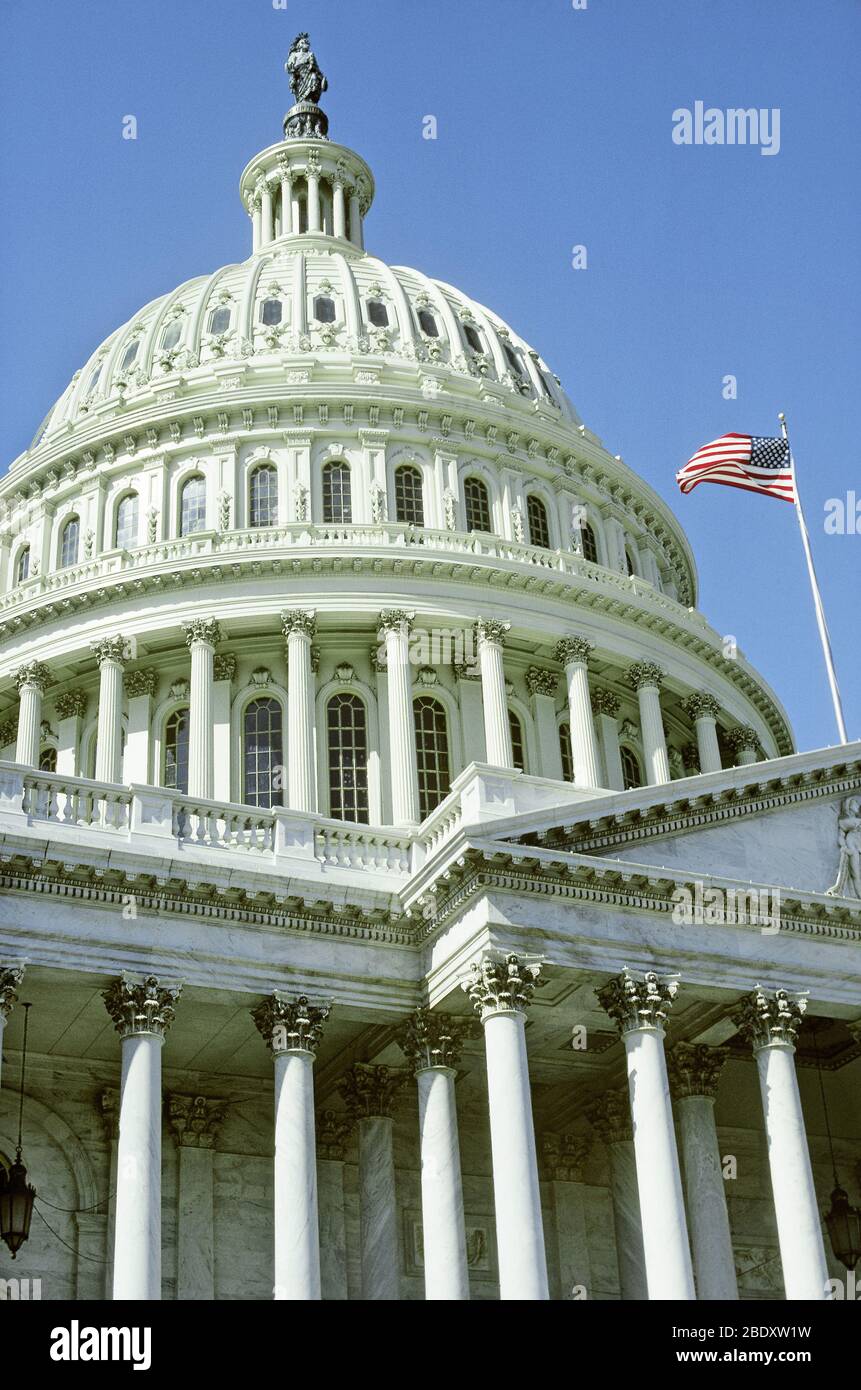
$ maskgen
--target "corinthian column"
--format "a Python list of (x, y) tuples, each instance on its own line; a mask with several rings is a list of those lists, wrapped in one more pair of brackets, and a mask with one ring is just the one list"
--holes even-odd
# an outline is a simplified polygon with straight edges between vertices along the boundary
[(782, 989), (767, 990), (759, 986), (734, 1010), (733, 1018), (743, 1036), (751, 1043), (758, 1070), (768, 1147), (768, 1154), (786, 1297), (790, 1300), (825, 1300), (828, 1275), (822, 1233), (794, 1061), (795, 1042), (806, 1008), (806, 999)]
[(627, 1089), (606, 1092), (587, 1109), (587, 1117), (606, 1147), (610, 1162), (611, 1191), (621, 1298), (626, 1301), (647, 1300), (648, 1294), (630, 1105)]
[(287, 750), (288, 806), (299, 811), (314, 812), (316, 808), (314, 771), (314, 683), (312, 667), (312, 640), (316, 630), (315, 612), (296, 609), (281, 613), (282, 629), (287, 640), (288, 678), (288, 746)]
[(593, 645), (580, 636), (570, 636), (560, 640), (555, 647), (556, 658), (564, 667), (568, 692), (571, 743), (575, 787), (597, 788), (601, 785), (600, 764), (591, 704), (588, 677), (588, 661)]
[(344, 1301), (348, 1299), (346, 1225), (344, 1182), (344, 1167), (346, 1152), (346, 1142), (352, 1127), (344, 1116), (328, 1108), (319, 1117), (317, 1132), (318, 1205), (319, 1209), (321, 1273), (321, 1293), (324, 1301)]
[(480, 619), (475, 626), (481, 676), (487, 760), (493, 766), (513, 769), (514, 765), (503, 660), (503, 649), (505, 634), (510, 628), (510, 623)]
[(19, 668), (13, 677), (18, 689), (20, 701), (16, 749), (16, 762), (32, 768), (38, 768), (40, 751), (42, 708), (42, 695), (52, 682), (48, 668), (43, 662), (32, 661)]
[(116, 979), (103, 994), (106, 1007), (122, 1040), (122, 1064), (117, 1169), (113, 1295), (114, 1300), (157, 1300), (161, 1298), (161, 1146), (162, 1112), (161, 1048), (175, 1013), (174, 1006), (181, 988), (163, 986), (154, 975), (138, 983), (126, 978)]
[(738, 1299), (734, 1258), (714, 1113), (714, 1102), (720, 1075), (729, 1050), (680, 1042), (668, 1054), (668, 1072), (680, 1133), (688, 1218), (698, 1298), (701, 1302)]
[(759, 756), (759, 740), (756, 732), (751, 726), (737, 726), (727, 732), (727, 740), (736, 757), (737, 763), (741, 765), (749, 765), (755, 763)]
[(619, 698), (611, 689), (599, 688), (592, 692), (592, 707), (597, 726), (603, 758), (605, 779), (604, 784), (607, 789), (619, 791), (624, 790), (624, 776), (621, 759), (618, 716), (619, 712)]
[(683, 1198), (664, 1051), (664, 1024), (678, 987), (676, 980), (661, 980), (651, 970), (638, 980), (627, 968), (597, 992), (599, 1003), (616, 1023), (625, 1046), (649, 1300), (693, 1300), (695, 1296)]
[(191, 667), (189, 717), (189, 759), (188, 782), (189, 796), (206, 800), (213, 797), (214, 777), (213, 699), (214, 662), (215, 647), (221, 635), (218, 623), (213, 619), (194, 619), (183, 625), (187, 643), (191, 653)]
[(274, 1296), (277, 1301), (319, 1300), (321, 1296), (314, 1103), (313, 1065), (323, 1025), (330, 1012), (330, 1004), (312, 1006), (304, 995), (292, 1000), (278, 991), (253, 1010), (253, 1019), (273, 1054), (275, 1075), (274, 1238)]
[(532, 999), (540, 971), (538, 964), (524, 965), (514, 954), (498, 960), (486, 955), (472, 965), (470, 975), (462, 982), (484, 1027), (501, 1300), (545, 1300), (549, 1299), (541, 1204), (525, 1035), (525, 1012)]
[(0, 966), (0, 1070), (2, 1070), (2, 1056), (3, 1038), (8, 1017), (18, 999), (17, 991), (23, 979), (24, 973), (24, 964), (18, 964), (11, 966)]
[(659, 666), (649, 662), (637, 662), (632, 665), (628, 674), (630, 683), (635, 690), (638, 698), (647, 785), (661, 784), (670, 781), (670, 774), (667, 749), (660, 702), (660, 691), (663, 675)]
[(126, 640), (121, 634), (92, 643), (91, 648), (98, 662), (100, 677), (95, 772), (96, 780), (104, 782), (118, 782), (121, 777), (122, 753), (122, 712), (124, 655), (126, 648)]
[(393, 821), (395, 825), (418, 825), (420, 818), (415, 725), (412, 702), (412, 683), (409, 650), (409, 635), (414, 615), (400, 610), (386, 610), (380, 614), (380, 628), (384, 635), (387, 667), (387, 688)]
[(462, 1021), (421, 1008), (412, 1015), (402, 1031), (399, 1042), (416, 1077), (418, 1087), (425, 1287), (427, 1300), (468, 1300), (469, 1288), (455, 1086), (461, 1044), (469, 1025)]
[(722, 770), (722, 764), (716, 729), (716, 721), (720, 711), (720, 704), (714, 696), (706, 693), (694, 693), (683, 702), (683, 709), (694, 722), (698, 749), (700, 769), (702, 773)]
[(406, 1079), (406, 1073), (388, 1068), (356, 1063), (343, 1077), (340, 1087), (350, 1119), (357, 1125), (359, 1149), (359, 1195), (362, 1299), (366, 1301), (400, 1301), (399, 1253), (392, 1117), (395, 1100)]
[(215, 1297), (213, 1182), (213, 1164), (216, 1140), (226, 1113), (225, 1102), (201, 1097), (172, 1094), (168, 1097), (167, 1118), (178, 1148), (177, 1250), (176, 1297), (178, 1301), (212, 1301)]

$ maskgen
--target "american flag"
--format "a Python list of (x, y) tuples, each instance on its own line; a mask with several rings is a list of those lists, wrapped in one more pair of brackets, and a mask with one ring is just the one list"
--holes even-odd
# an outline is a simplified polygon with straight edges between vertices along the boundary
[(736, 433), (729, 433), (702, 446), (675, 476), (682, 493), (688, 493), (701, 482), (711, 482), (753, 491), (794, 503), (796, 499), (788, 441), (782, 438), (752, 436)]

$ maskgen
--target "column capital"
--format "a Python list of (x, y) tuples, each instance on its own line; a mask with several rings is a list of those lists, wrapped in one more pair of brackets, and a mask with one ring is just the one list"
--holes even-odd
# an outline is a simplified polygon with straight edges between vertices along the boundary
[(235, 677), (237, 662), (235, 654), (228, 653), (214, 655), (213, 677), (214, 681), (232, 681)]
[(504, 645), (505, 637), (511, 626), (510, 622), (488, 619), (478, 618), (475, 625), (475, 633), (477, 642), (483, 642), (492, 643), (500, 646)]
[(178, 1148), (188, 1147), (214, 1150), (220, 1127), (226, 1115), (227, 1103), (222, 1100), (214, 1100), (199, 1096), (186, 1096), (170, 1093), (167, 1097), (166, 1109), (168, 1121)]
[(755, 1052), (769, 1045), (794, 1046), (807, 1006), (807, 997), (803, 994), (790, 992), (780, 988), (769, 991), (759, 985), (751, 993), (743, 997), (730, 1015), (742, 1035), (751, 1045)]
[(589, 1137), (573, 1134), (543, 1133), (540, 1142), (543, 1167), (549, 1180), (554, 1181), (579, 1183), (583, 1181), (583, 1168), (591, 1148), (591, 1141)]
[(616, 1023), (622, 1036), (636, 1030), (662, 1030), (679, 987), (677, 978), (673, 976), (660, 977), (653, 971), (645, 971), (639, 979), (626, 967), (620, 974), (612, 978), (595, 993), (600, 1005)]
[(557, 693), (559, 678), (557, 673), (551, 670), (533, 665), (527, 669), (525, 677), (527, 687), (531, 695), (541, 695), (551, 697), (555, 697)]
[(414, 1073), (436, 1067), (455, 1068), (459, 1065), (462, 1043), (470, 1033), (473, 1023), (471, 1019), (460, 1019), (422, 1007), (417, 1009), (408, 1019), (401, 1029), (398, 1041)]
[(556, 644), (554, 651), (555, 658), (564, 667), (573, 664), (587, 665), (591, 653), (594, 649), (594, 644), (580, 636), (570, 635), (560, 639)]
[(516, 954), (508, 954), (502, 960), (486, 954), (471, 963), (469, 974), (461, 982), (461, 987), (469, 996), (475, 1010), (482, 1022), (490, 1015), (500, 1012), (524, 1012), (532, 1001), (535, 989), (545, 982), (539, 980), (541, 963), (526, 964)]
[(739, 755), (742, 751), (750, 749), (756, 752), (759, 747), (759, 738), (755, 730), (750, 726), (738, 726), (726, 731), (725, 735), (727, 743), (734, 754)]
[(56, 697), (55, 704), (58, 717), (62, 719), (73, 717), (83, 717), (86, 711), (87, 701), (86, 693), (81, 689), (77, 688), (63, 692)]
[(586, 1116), (604, 1144), (608, 1145), (632, 1140), (633, 1136), (630, 1103), (627, 1088), (619, 1090), (606, 1091), (586, 1108)]
[(297, 633), (311, 639), (316, 635), (316, 610), (291, 609), (282, 611), (281, 615), (282, 631), (284, 636), (288, 637), (293, 633)]
[(406, 631), (407, 635), (411, 631), (413, 622), (415, 618), (415, 613), (397, 609), (395, 610), (382, 610), (379, 617), (379, 629), (385, 632), (392, 631), (402, 633)]
[(701, 718), (717, 719), (721, 711), (720, 702), (713, 695), (706, 693), (694, 693), (682, 700), (682, 706), (686, 714), (695, 721)]
[(664, 675), (662, 668), (654, 663), (646, 661), (640, 661), (632, 664), (627, 673), (629, 684), (638, 692), (644, 688), (652, 688), (660, 690)]
[(391, 1118), (396, 1099), (407, 1079), (407, 1069), (394, 1069), (387, 1066), (356, 1063), (346, 1071), (339, 1084), (339, 1091), (346, 1104), (349, 1117), (353, 1124), (364, 1118), (375, 1117)]
[(17, 991), (22, 982), (26, 966), (22, 963), (9, 966), (0, 966), (0, 1014), (5, 1022), (18, 999)]
[(182, 624), (186, 642), (190, 648), (197, 643), (204, 643), (214, 647), (221, 638), (221, 631), (219, 623), (214, 618), (196, 618)]
[(614, 718), (618, 716), (620, 705), (620, 698), (612, 691), (605, 688), (598, 688), (591, 692), (592, 709), (595, 714), (602, 714)]
[(54, 681), (46, 664), (39, 661), (31, 661), (23, 665), (14, 673), (12, 678), (17, 686), (19, 693), (24, 686), (36, 687), (42, 694)]
[(90, 648), (100, 667), (103, 662), (110, 661), (123, 666), (128, 648), (127, 639), (123, 636), (118, 634), (114, 636), (102, 638), (90, 643)]
[(150, 1034), (164, 1038), (175, 1016), (174, 1005), (181, 993), (182, 985), (162, 986), (157, 977), (150, 975), (138, 982), (126, 976), (116, 979), (102, 994), (108, 1012), (121, 1038)]
[(346, 1144), (352, 1127), (348, 1118), (343, 1114), (327, 1108), (318, 1117), (316, 1126), (317, 1150), (319, 1159), (343, 1162), (345, 1158)]
[(251, 1011), (254, 1022), (272, 1052), (276, 1055), (286, 1052), (300, 1051), (315, 1054), (322, 1034), (323, 1025), (331, 1013), (331, 1005), (327, 1000), (313, 1006), (304, 994), (293, 998), (279, 991), (275, 991)]
[(729, 1054), (728, 1047), (712, 1047), (702, 1044), (679, 1042), (667, 1051), (667, 1067), (673, 1099), (679, 1099), (695, 1096), (704, 1096), (714, 1100), (721, 1072)]

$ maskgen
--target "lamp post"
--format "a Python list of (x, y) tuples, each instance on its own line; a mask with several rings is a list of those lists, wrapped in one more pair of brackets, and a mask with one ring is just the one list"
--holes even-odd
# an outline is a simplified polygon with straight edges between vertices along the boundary
[(36, 1189), (28, 1182), (26, 1167), (21, 1161), (24, 1090), (29, 1010), (32, 1004), (24, 1003), (24, 1029), (19, 1106), (19, 1121), (15, 1160), (8, 1170), (0, 1173), (0, 1236), (8, 1247), (14, 1260), (19, 1249), (28, 1240)]

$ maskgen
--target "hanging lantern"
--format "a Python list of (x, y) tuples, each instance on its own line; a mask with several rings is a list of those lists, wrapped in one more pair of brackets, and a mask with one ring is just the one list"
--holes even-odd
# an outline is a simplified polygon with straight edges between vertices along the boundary
[(36, 1190), (27, 1180), (27, 1171), (21, 1160), (21, 1151), (18, 1147), (15, 1161), (8, 1170), (0, 1171), (0, 1236), (11, 1252), (12, 1259), (16, 1258), (17, 1252), (23, 1243), (28, 1239)]
[(834, 1256), (849, 1270), (853, 1270), (861, 1255), (861, 1209), (850, 1205), (847, 1193), (838, 1185), (832, 1190), (830, 1209), (823, 1215)]

